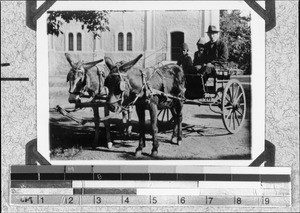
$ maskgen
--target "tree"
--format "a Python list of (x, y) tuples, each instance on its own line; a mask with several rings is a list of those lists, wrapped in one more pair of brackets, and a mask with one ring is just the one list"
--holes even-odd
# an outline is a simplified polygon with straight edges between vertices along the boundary
[(49, 15), (47, 19), (47, 33), (49, 34), (58, 36), (59, 34), (63, 34), (63, 33), (60, 29), (63, 23), (61, 20), (63, 20), (67, 23), (70, 23), (71, 20), (79, 21), (82, 22), (82, 29), (87, 28), (88, 32), (92, 32), (94, 34), (94, 38), (99, 37), (100, 37), (99, 31), (101, 32), (108, 31), (110, 30), (108, 26), (109, 22), (108, 15), (109, 17), (109, 11), (105, 10), (101, 11), (49, 11), (48, 13)]
[(250, 24), (251, 18), (250, 14), (248, 15), (242, 15), (242, 12), (239, 10), (231, 10), (233, 11), (222, 10), (220, 13), (220, 24), (221, 34), (222, 40), (227, 43), (229, 51), (229, 62), (236, 64), (238, 68), (244, 70), (244, 74), (251, 74), (251, 31)]

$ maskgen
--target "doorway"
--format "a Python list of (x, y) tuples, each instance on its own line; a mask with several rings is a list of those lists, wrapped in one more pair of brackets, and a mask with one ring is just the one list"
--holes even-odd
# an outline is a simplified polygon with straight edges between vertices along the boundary
[(173, 61), (177, 61), (179, 56), (181, 55), (181, 51), (182, 45), (184, 42), (184, 33), (182, 32), (176, 31), (178, 32), (172, 32), (171, 35), (171, 60)]

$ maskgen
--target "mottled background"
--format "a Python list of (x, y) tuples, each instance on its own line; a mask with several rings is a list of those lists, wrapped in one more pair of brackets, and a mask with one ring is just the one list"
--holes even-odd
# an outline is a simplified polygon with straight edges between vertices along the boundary
[(289, 208), (247, 208), (211, 207), (197, 206), (188, 208), (175, 206), (165, 207), (61, 207), (27, 207), (9, 206), (9, 178), (10, 166), (14, 164), (25, 164), (25, 145), (36, 137), (36, 32), (26, 27), (26, 1), (1, 1), (1, 63), (10, 63), (10, 67), (1, 67), (1, 78), (10, 77), (29, 77), (29, 81), (1, 81), (1, 196), (2, 200), (1, 204), (2, 212), (88, 212), (130, 212), (134, 211), (157, 212), (174, 212), (215, 211), (219, 212), (226, 211), (234, 212), (239, 211), (271, 211), (288, 212), (295, 211), (299, 212), (299, 86), (299, 56), (298, 1), (276, 1), (276, 27), (266, 33), (266, 134), (266, 138), (276, 146), (275, 166), (292, 167), (292, 200), (293, 206)]

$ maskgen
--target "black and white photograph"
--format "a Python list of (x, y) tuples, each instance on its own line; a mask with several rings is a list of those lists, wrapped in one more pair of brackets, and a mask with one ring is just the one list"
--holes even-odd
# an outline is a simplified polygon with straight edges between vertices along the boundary
[(205, 1), (90, 1), (24, 0), (20, 1), (1, 1), (1, 198), (1, 212), (226, 212), (299, 212), (299, 10), (299, 2), (293, 0), (281, 1), (271, 0)]
[(47, 57), (43, 56), (48, 63), (48, 98), (49, 108), (48, 133), (50, 160), (67, 160), (192, 160), (208, 161), (215, 160), (252, 160), (254, 151), (252, 121), (253, 77), (253, 52), (252, 15), (249, 9), (186, 10), (84, 10), (48, 10), (42, 24), (46, 25), (47, 35)]

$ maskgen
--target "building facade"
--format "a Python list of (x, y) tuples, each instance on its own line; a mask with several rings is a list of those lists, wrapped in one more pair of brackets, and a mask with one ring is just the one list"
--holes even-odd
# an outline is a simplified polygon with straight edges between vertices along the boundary
[(72, 21), (69, 23), (64, 23), (61, 29), (64, 32), (58, 36), (52, 35), (48, 35), (49, 61), (49, 71), (51, 76), (60, 75), (65, 75), (69, 69), (69, 65), (66, 60), (64, 55), (67, 51), (77, 60), (91, 61), (98, 60), (106, 56), (111, 57), (114, 62), (123, 60), (128, 61), (134, 58), (140, 54), (144, 55), (137, 66), (144, 67), (154, 66), (160, 63), (164, 63), (167, 61), (176, 61), (178, 56), (181, 52), (180, 48), (183, 42), (187, 43), (189, 47), (190, 56), (197, 50), (196, 43), (200, 37), (207, 37), (205, 32), (210, 24), (219, 26), (219, 10), (209, 11), (155, 11), (115, 11), (110, 13), (109, 18), (109, 23), (110, 31), (102, 32), (100, 38), (94, 38), (93, 33), (88, 33), (86, 29), (82, 29), (80, 22)]

